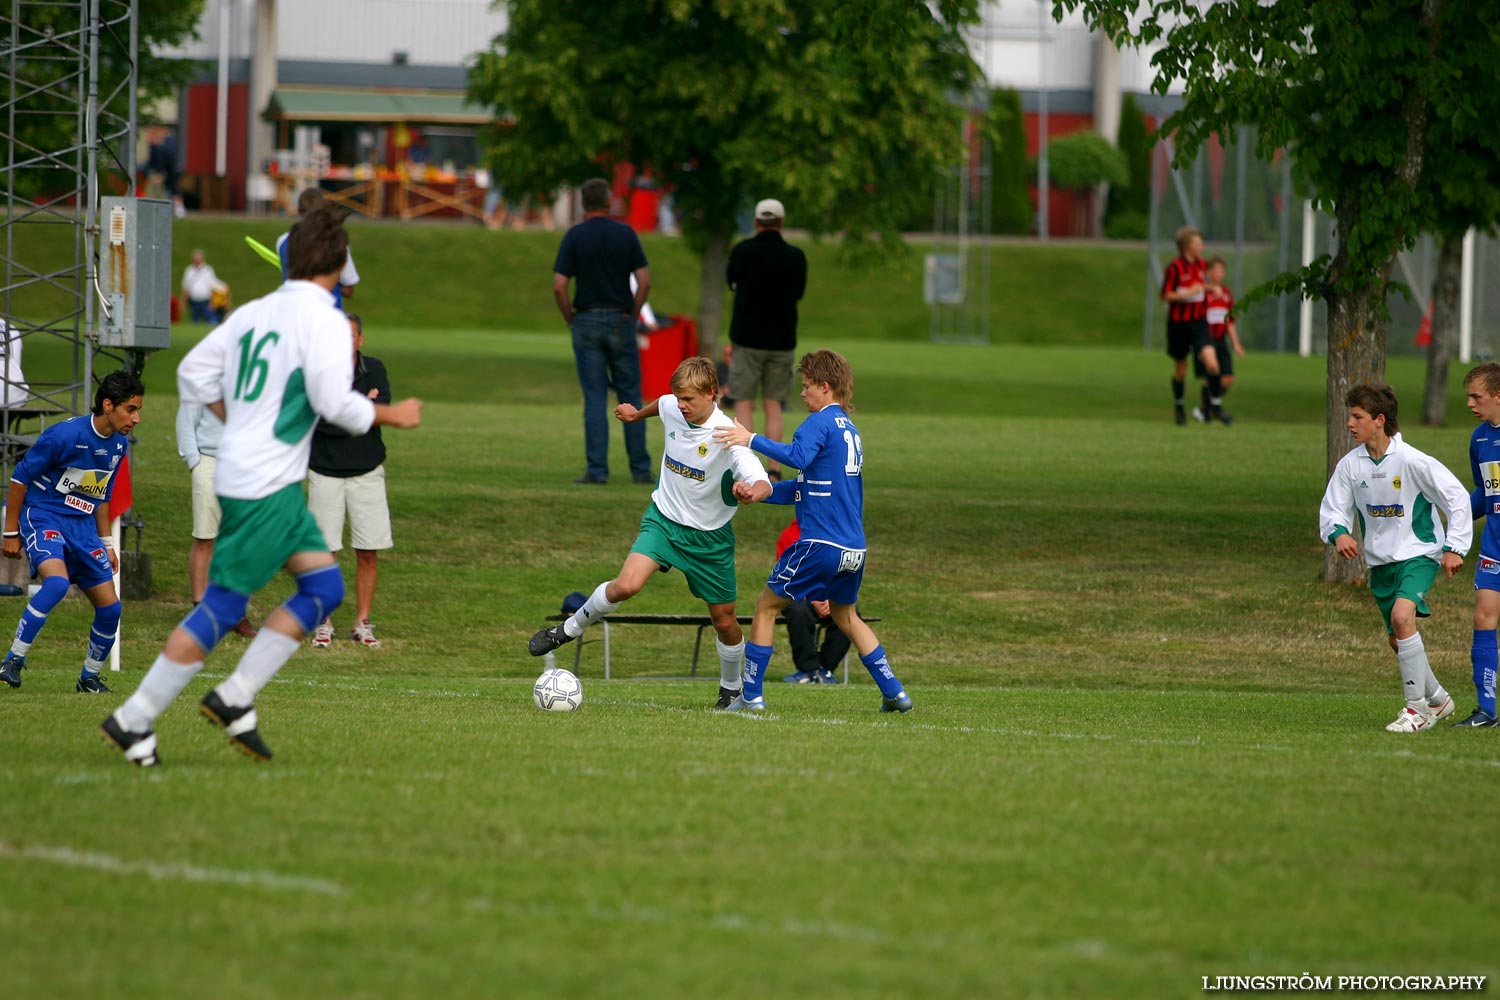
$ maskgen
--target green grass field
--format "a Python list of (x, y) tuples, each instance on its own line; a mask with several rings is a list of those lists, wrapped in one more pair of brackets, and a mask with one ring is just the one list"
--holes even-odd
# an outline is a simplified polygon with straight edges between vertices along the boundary
[[(1495, 783), (1500, 750), (1494, 731), (1393, 736), (1381, 729), (1401, 705), (1398, 676), (1367, 593), (1320, 583), (1316, 507), (1323, 485), (1323, 375), (1319, 361), (1252, 355), (1233, 401), (1235, 428), (1170, 425), (1164, 357), (1129, 348), (959, 347), (831, 337), (856, 368), (871, 553), (862, 599), (917, 707), (909, 716), (881, 716), (870, 679), (827, 690), (768, 684), (769, 712), (751, 719), (712, 713), (713, 679), (686, 680), (691, 632), (618, 627), (609, 683), (596, 644), (583, 649), (584, 708), (573, 716), (535, 711), (525, 640), (570, 590), (588, 590), (618, 570), (648, 497), (641, 486), (573, 487), (582, 463), (578, 395), (566, 334), (370, 325), (368, 351), (386, 360), (396, 390), (429, 400), (422, 429), (386, 434), (397, 549), (384, 558), (375, 618), (384, 649), (303, 650), (257, 702), (276, 761), (257, 767), (197, 717), (194, 701), (229, 670), (244, 641), (231, 637), (159, 725), (163, 766), (140, 773), (100, 745), (96, 723), (132, 689), (187, 605), (188, 480), (173, 443), (175, 350), (151, 361), (136, 468), (157, 594), (127, 607), (116, 695), (91, 699), (71, 691), (89, 615), (82, 601), (66, 601), (36, 644), (22, 690), (0, 689), (0, 917), (7, 934), (0, 996), (331, 997), (1196, 996), (1214, 975), (1493, 974)], [(1470, 711), (1468, 582), (1440, 583), (1424, 634), (1438, 674)], [(786, 510), (752, 506), (736, 518), (744, 608), (761, 587)], [(1462, 472), (1468, 433), (1464, 423), (1442, 431), (1408, 427), (1407, 438)], [(677, 575), (655, 579), (630, 610), (696, 611)], [(1389, 375), (1414, 410), (1422, 371), (1396, 362)], [(254, 602), (257, 620), (290, 588), (283, 582)], [(790, 670), (782, 636), (771, 675)]]

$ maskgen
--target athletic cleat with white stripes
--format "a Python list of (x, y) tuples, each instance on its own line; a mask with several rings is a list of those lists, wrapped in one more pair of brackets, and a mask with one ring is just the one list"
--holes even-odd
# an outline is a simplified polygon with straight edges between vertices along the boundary
[(765, 708), (764, 697), (756, 697), (752, 699), (745, 698), (742, 692), (737, 694), (724, 709), (730, 712), (763, 712)]
[(1434, 724), (1434, 718), (1430, 713), (1422, 712), (1408, 705), (1404, 707), (1395, 719), (1385, 727), (1387, 731), (1411, 733), (1426, 730)]
[(739, 691), (729, 689), (722, 686), (719, 689), (718, 697), (713, 709), (720, 710), (726, 710), (740, 693)]
[(881, 713), (896, 712), (904, 713), (911, 711), (913, 707), (913, 703), (910, 697), (903, 691), (893, 698), (883, 698), (880, 708)]
[(1469, 717), (1461, 721), (1450, 724), (1450, 728), (1487, 728), (1496, 727), (1500, 719), (1494, 716), (1490, 716), (1481, 709), (1476, 708)]
[(74, 689), (80, 693), (98, 694), (103, 693), (110, 693), (110, 689), (103, 683), (101, 676), (97, 673), (81, 672)]
[(528, 647), (531, 656), (542, 656), (573, 640), (572, 636), (568, 635), (564, 629), (564, 622), (550, 628), (543, 629), (534, 634), (529, 641)]
[(210, 690), (200, 702), (200, 712), (206, 719), (226, 732), (232, 745), (256, 761), (269, 761), (272, 757), (272, 752), (260, 737), (257, 728), (258, 720), (253, 705), (235, 708), (227, 706), (214, 690)]
[(0, 663), (0, 679), (13, 688), (18, 688), (22, 685), (21, 673), (26, 667), (25, 658), (15, 656), (13, 652), (7, 652), (4, 658)]
[(126, 730), (112, 713), (103, 720), (100, 730), (107, 744), (121, 751), (128, 762), (140, 767), (153, 767), (159, 764), (156, 736), (153, 731), (137, 732)]

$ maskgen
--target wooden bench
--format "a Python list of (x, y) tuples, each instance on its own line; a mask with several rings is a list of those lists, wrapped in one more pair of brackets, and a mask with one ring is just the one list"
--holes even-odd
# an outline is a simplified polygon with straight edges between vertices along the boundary
[[(607, 614), (597, 622), (603, 628), (604, 664), (604, 678), (610, 679), (610, 625), (696, 626), (696, 631), (691, 671), (691, 676), (696, 678), (704, 631), (712, 626), (712, 619), (706, 614)], [(575, 659), (573, 673), (578, 673), (583, 645), (587, 642), (601, 640), (589, 640), (586, 633), (575, 640)], [(571, 615), (555, 614), (547, 617), (548, 622), (561, 622)], [(861, 620), (867, 623), (877, 623), (881, 621), (881, 617), (860, 615)], [(848, 683), (848, 657), (846, 653), (843, 664), (843, 682)], [(737, 621), (742, 625), (749, 625), (752, 621), (752, 616), (737, 616)], [(775, 625), (782, 626), (786, 625), (786, 618), (778, 616)]]

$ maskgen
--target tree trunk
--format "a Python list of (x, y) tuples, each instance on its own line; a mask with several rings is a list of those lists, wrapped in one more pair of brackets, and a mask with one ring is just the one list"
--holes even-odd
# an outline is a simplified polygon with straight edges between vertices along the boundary
[[(1384, 374), (1386, 326), (1379, 309), (1387, 282), (1379, 280), (1374, 287), (1353, 294), (1327, 291), (1328, 327), (1327, 427), (1325, 480), (1331, 476), (1335, 466), (1354, 444), (1346, 428), (1347, 410), (1345, 398), (1353, 386), (1382, 381)], [(1356, 582), (1365, 578), (1366, 567), (1362, 557), (1346, 560), (1331, 545), (1325, 547), (1323, 579), (1333, 582)], [(1347, 232), (1341, 219), (1340, 234)]]
[(1427, 373), (1421, 423), (1430, 426), (1441, 426), (1445, 421), (1448, 368), (1456, 354), (1458, 327), (1458, 304), (1460, 289), (1464, 235), (1460, 234), (1445, 237), (1442, 244), (1432, 294), (1432, 309)]
[(727, 287), (726, 276), (728, 256), (732, 234), (728, 228), (717, 228), (707, 232), (702, 257), (702, 275), (700, 292), (699, 327), (699, 353), (718, 362), (719, 356), (718, 348), (723, 321), (723, 311)]

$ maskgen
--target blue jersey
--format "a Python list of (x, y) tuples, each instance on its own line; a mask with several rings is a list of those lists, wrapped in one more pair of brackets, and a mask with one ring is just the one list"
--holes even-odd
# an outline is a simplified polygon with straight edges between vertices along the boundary
[(857, 427), (839, 404), (832, 403), (807, 418), (797, 429), (790, 444), (785, 445), (756, 434), (751, 441), (751, 448), (775, 461), (801, 470), (796, 483), (794, 499), (803, 541), (821, 542), (847, 549), (864, 550), (866, 545), (863, 527), (862, 442)]
[(113, 432), (101, 434), (94, 428), (92, 416), (85, 414), (52, 425), (45, 429), (15, 468), (12, 479), (29, 487), (22, 506), (81, 517), (94, 515), (96, 504), (110, 500), (113, 488), (113, 476), (126, 452), (126, 435)]
[(1469, 452), (1474, 488), (1471, 492), (1471, 511), (1475, 520), (1484, 517), (1485, 522), (1479, 545), (1479, 554), (1500, 559), (1500, 428), (1482, 421), (1471, 435)]

